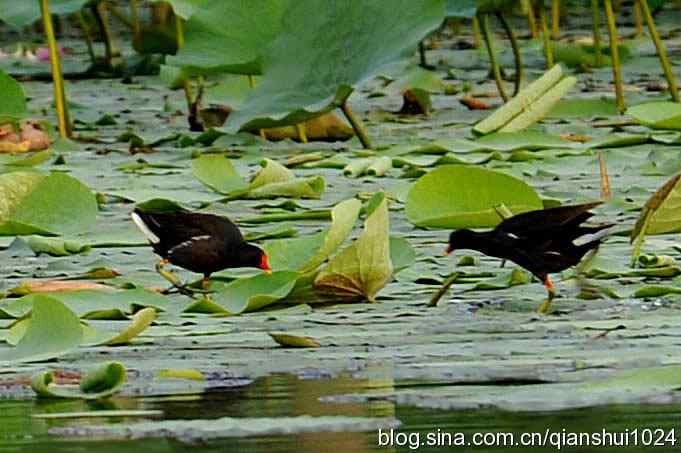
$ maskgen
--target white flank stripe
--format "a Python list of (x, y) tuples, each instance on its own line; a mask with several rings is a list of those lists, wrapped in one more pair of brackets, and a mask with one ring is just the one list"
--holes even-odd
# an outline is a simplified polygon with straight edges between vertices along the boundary
[(184, 247), (190, 246), (194, 243), (200, 241), (207, 240), (205, 239), (210, 239), (211, 235), (203, 235), (201, 236), (195, 236), (173, 247), (168, 251), (168, 256), (173, 255), (175, 251)]
[(159, 237), (154, 234), (148, 227), (144, 222), (140, 216), (134, 212), (131, 215), (132, 220), (145, 236), (151, 243), (156, 244), (160, 242)]
[(595, 241), (603, 238), (610, 233), (611, 228), (607, 228), (605, 229), (589, 235), (582, 236), (574, 240), (573, 245), (580, 246), (589, 242)]

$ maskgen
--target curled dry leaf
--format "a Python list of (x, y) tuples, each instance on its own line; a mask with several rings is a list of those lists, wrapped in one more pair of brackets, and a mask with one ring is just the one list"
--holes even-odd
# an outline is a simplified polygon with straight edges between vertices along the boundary
[(285, 347), (308, 348), (317, 348), (322, 346), (317, 340), (307, 336), (301, 336), (293, 335), (282, 333), (278, 333), (270, 332), (269, 334), (274, 341), (280, 345)]
[(491, 105), (476, 98), (471, 96), (465, 96), (458, 101), (465, 106), (470, 110), (487, 110), (492, 108)]

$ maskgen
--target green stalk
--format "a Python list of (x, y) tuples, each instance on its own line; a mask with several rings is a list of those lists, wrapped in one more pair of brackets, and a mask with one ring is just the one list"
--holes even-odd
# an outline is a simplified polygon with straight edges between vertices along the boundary
[[(139, 36), (141, 28), (139, 18), (139, 7), (138, 0), (130, 0), (130, 8), (132, 27), (133, 33), (135, 36)], [(179, 29), (178, 31), (178, 37), (179, 35)], [(177, 27), (177, 22), (176, 25)], [(178, 40), (179, 42), (179, 37)], [(179, 49), (179, 44), (178, 47)]]
[(108, 17), (106, 13), (106, 6), (104, 0), (99, 0), (96, 4), (92, 6), (92, 10), (98, 23), (104, 39), (105, 49), (105, 60), (108, 66), (112, 66), (113, 59), (115, 52), (113, 41), (108, 21)]
[(90, 29), (87, 23), (81, 9), (76, 14), (86, 43), (88, 54), (90, 58), (93, 65), (95, 64), (96, 60), (96, 56), (94, 50)]
[(676, 80), (667, 55), (666, 49), (661, 40), (653, 19), (647, 0), (638, 0), (638, 4), (640, 5), (643, 15), (647, 23), (648, 28), (657, 50), (658, 55), (666, 77), (671, 97), (674, 102), (679, 102), (678, 90)]
[(641, 2), (637, 0), (634, 0), (634, 14), (636, 30), (636, 37), (643, 37), (644, 34), (643, 25), (642, 11)]
[(307, 137), (305, 123), (297, 123), (295, 126), (300, 142), (304, 144), (308, 143), (308, 139)]
[(365, 149), (373, 149), (371, 142), (365, 129), (361, 121), (352, 111), (349, 106), (346, 99), (341, 105), (341, 109), (346, 117), (350, 123), (354, 131)]
[(595, 53), (595, 63), (597, 67), (601, 67), (603, 63), (601, 44), (601, 40), (600, 25), (601, 25), (599, 0), (591, 0), (592, 18), (593, 33), (593, 37)]
[(446, 278), (441, 287), (433, 296), (427, 305), (429, 307), (436, 307), (440, 299), (444, 296), (447, 291), (455, 282), (457, 278), (461, 275), (460, 272), (453, 272), (450, 276)]
[(619, 113), (624, 113), (626, 107), (624, 98), (622, 74), (621, 73), (621, 67), (619, 55), (617, 30), (615, 18), (612, 4), (612, 0), (604, 0), (608, 28), (610, 39), (610, 46), (616, 94), (616, 103)]
[(529, 0), (523, 0), (523, 8), (525, 8), (527, 13), (528, 26), (530, 30), (531, 38), (534, 39), (538, 37), (538, 31), (536, 18), (533, 3)]
[(480, 28), (480, 23), (477, 17), (477, 16), (473, 18), (472, 25), (472, 29), (474, 44), (474, 48), (478, 49), (481, 45), (482, 38)]
[(59, 133), (61, 137), (66, 138), (70, 137), (72, 132), (68, 109), (64, 83), (58, 49), (57, 43), (55, 37), (52, 20), (49, 9), (49, 4), (48, 0), (40, 0), (41, 12), (44, 24), (45, 33), (47, 37), (53, 81), (55, 103), (57, 112)]
[(544, 51), (548, 70), (554, 66), (553, 46), (550, 37), (547, 20), (545, 8), (543, 1), (540, 1), (539, 7), (540, 19), (542, 26), (542, 34)]
[(482, 34), (487, 50), (492, 68), (493, 75), (500, 95), (504, 102), (508, 102), (509, 99), (504, 89), (500, 69), (493, 46), (492, 39), (489, 29), (489, 25), (488, 16), (483, 14), (478, 13), (478, 17), (481, 27)]
[(428, 66), (426, 58), (425, 45), (424, 47), (423, 41), (420, 41), (418, 45), (419, 59), (419, 65), (423, 68), (428, 68)]
[(514, 56), (515, 68), (515, 83), (513, 96), (516, 96), (520, 90), (522, 83), (524, 74), (523, 73), (523, 67), (520, 49), (514, 31), (502, 13), (497, 12), (496, 15), (506, 33), (511, 44)]
[[(184, 26), (182, 17), (176, 14), (175, 18), (176, 36), (176, 40), (178, 51), (183, 47), (185, 41), (184, 34)], [(135, 3), (136, 5), (136, 0)]]
[(635, 268), (638, 261), (638, 257), (641, 255), (641, 250), (650, 221), (653, 213), (653, 209), (649, 209), (645, 214), (645, 216), (642, 222), (642, 227), (633, 242), (631, 260), (630, 264), (632, 268)]
[(553, 40), (557, 40), (560, 39), (560, 12), (561, 4), (560, 0), (552, 0), (552, 33), (551, 35)]

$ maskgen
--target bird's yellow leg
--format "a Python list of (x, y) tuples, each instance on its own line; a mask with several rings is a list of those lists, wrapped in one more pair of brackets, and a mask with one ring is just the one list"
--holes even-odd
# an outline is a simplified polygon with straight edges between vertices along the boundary
[(169, 282), (174, 286), (178, 288), (183, 288), (184, 284), (179, 280), (175, 274), (171, 272), (164, 269), (164, 267), (170, 262), (166, 259), (162, 259), (157, 263), (156, 268), (157, 272), (165, 279)]
[(556, 294), (555, 288), (549, 276), (547, 276), (544, 284), (548, 292), (548, 296), (546, 300), (539, 306), (538, 311), (540, 313), (545, 314), (549, 312), (551, 305), (553, 299), (555, 298)]

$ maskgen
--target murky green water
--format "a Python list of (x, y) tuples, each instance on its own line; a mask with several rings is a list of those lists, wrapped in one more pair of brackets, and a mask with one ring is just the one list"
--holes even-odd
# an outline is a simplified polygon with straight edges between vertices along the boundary
[[(444, 411), (411, 407), (398, 407), (390, 401), (379, 400), (358, 404), (339, 404), (322, 401), (326, 397), (352, 392), (359, 393), (375, 388), (375, 382), (345, 378), (304, 380), (289, 375), (277, 375), (258, 380), (242, 387), (195, 395), (130, 398), (119, 397), (104, 403), (88, 403), (80, 401), (52, 401), (20, 400), (0, 402), (0, 452), (56, 452), (168, 452), (179, 451), (212, 452), (321, 452), (413, 451), (419, 443), (421, 451), (504, 451), (509, 447), (435, 447), (426, 445), (429, 434), (445, 440), (448, 432), (454, 442), (458, 433), (463, 433), (469, 441), (475, 433), (511, 432), (518, 436), (524, 432), (544, 432), (548, 426), (553, 432), (588, 432), (605, 428), (612, 432), (649, 428), (669, 430), (677, 427), (681, 414), (681, 405), (648, 405), (614, 406), (568, 411), (519, 413), (486, 410)], [(138, 421), (130, 418), (49, 420), (32, 418), (31, 414), (71, 411), (90, 411), (99, 409), (128, 409), (161, 410), (165, 419), (209, 419), (221, 417), (269, 417), (307, 415), (335, 415), (373, 417), (396, 417), (403, 424), (393, 432), (393, 442), (400, 440), (401, 445), (379, 445), (378, 432), (306, 433), (281, 436), (259, 436), (188, 442), (168, 438), (158, 439), (117, 440), (97, 438), (65, 437), (51, 433), (51, 429), (73, 426), (75, 433), (81, 426)], [(621, 448), (578, 448), (564, 447), (561, 451), (617, 451)], [(650, 447), (632, 447), (628, 451), (650, 451)], [(384, 444), (389, 443), (389, 430), (382, 438)], [(553, 448), (545, 447), (541, 451), (557, 451)]]

